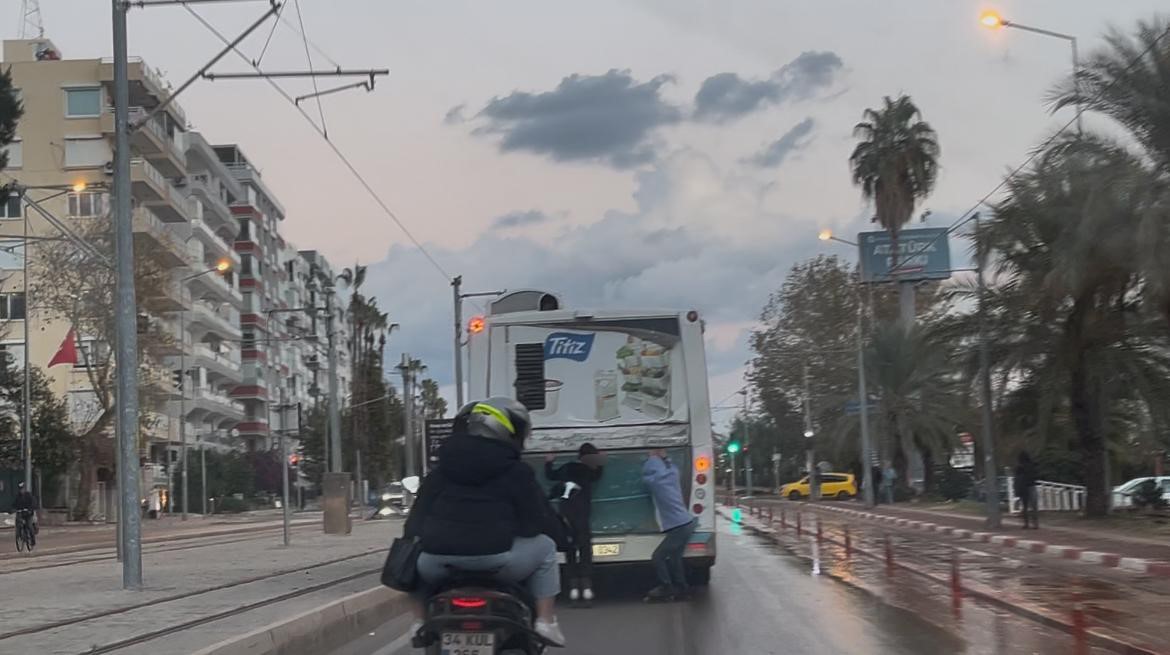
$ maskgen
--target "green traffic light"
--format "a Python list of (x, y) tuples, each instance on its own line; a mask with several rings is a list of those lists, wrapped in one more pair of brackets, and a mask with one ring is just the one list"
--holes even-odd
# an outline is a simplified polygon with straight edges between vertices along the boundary
[(740, 452), (740, 444), (737, 442), (730, 442), (727, 446), (727, 452), (733, 454)]

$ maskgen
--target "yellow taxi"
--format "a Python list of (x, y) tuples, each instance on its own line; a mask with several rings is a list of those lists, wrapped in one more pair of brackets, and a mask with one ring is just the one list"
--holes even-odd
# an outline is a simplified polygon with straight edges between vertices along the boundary
[[(821, 498), (835, 498), (843, 500), (855, 497), (858, 492), (855, 476), (847, 473), (823, 473), (819, 475), (821, 483)], [(811, 491), (808, 477), (806, 476), (799, 481), (783, 485), (780, 490), (780, 496), (793, 500), (809, 497)]]

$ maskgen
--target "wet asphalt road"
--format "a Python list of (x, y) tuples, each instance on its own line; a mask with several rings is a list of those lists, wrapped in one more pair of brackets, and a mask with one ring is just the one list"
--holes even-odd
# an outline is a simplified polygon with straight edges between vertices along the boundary
[[(827, 567), (821, 575), (813, 575), (810, 561), (797, 552), (772, 544), (721, 520), (718, 559), (710, 587), (689, 603), (650, 605), (642, 603), (643, 582), (624, 575), (619, 585), (612, 579), (593, 609), (560, 608), (559, 617), (569, 642), (568, 648), (549, 651), (550, 655), (654, 655), (839, 653), (908, 654), (973, 653), (1038, 653), (1066, 655), (1073, 651), (1067, 636), (999, 612), (969, 604), (960, 618), (951, 614), (948, 603), (906, 587), (906, 582), (889, 583), (899, 587), (890, 594), (851, 578), (835, 577)], [(406, 655), (414, 652), (403, 635), (408, 621), (400, 617), (332, 655)]]

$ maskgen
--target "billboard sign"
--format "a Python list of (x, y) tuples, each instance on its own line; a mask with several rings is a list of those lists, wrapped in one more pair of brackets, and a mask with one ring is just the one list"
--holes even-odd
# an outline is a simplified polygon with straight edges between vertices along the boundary
[(452, 434), (455, 419), (426, 419), (424, 430), (425, 471), (429, 472), (438, 464), (438, 452), (444, 440)]
[(897, 253), (894, 252), (894, 241), (888, 231), (861, 232), (858, 237), (864, 282), (882, 282), (936, 280), (948, 279), (952, 273), (947, 228), (920, 228), (899, 231), (897, 242)]
[(523, 365), (513, 365), (513, 385), (519, 389), (537, 388), (535, 402), (528, 400), (535, 428), (629, 425), (643, 425), (661, 422), (686, 422), (688, 418), (687, 392), (681, 345), (677, 324), (667, 325), (636, 319), (627, 321), (511, 327), (508, 337), (519, 345), (533, 347), (536, 361), (525, 360)]

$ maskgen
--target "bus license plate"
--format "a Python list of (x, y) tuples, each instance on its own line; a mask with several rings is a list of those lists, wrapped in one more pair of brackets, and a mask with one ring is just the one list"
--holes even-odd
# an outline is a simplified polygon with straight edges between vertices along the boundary
[(607, 557), (618, 556), (620, 553), (620, 544), (616, 543), (608, 543), (606, 544), (594, 544), (592, 547), (594, 557)]
[(441, 636), (441, 655), (494, 655), (494, 640), (495, 634), (491, 632), (461, 633), (452, 633), (444, 632)]

